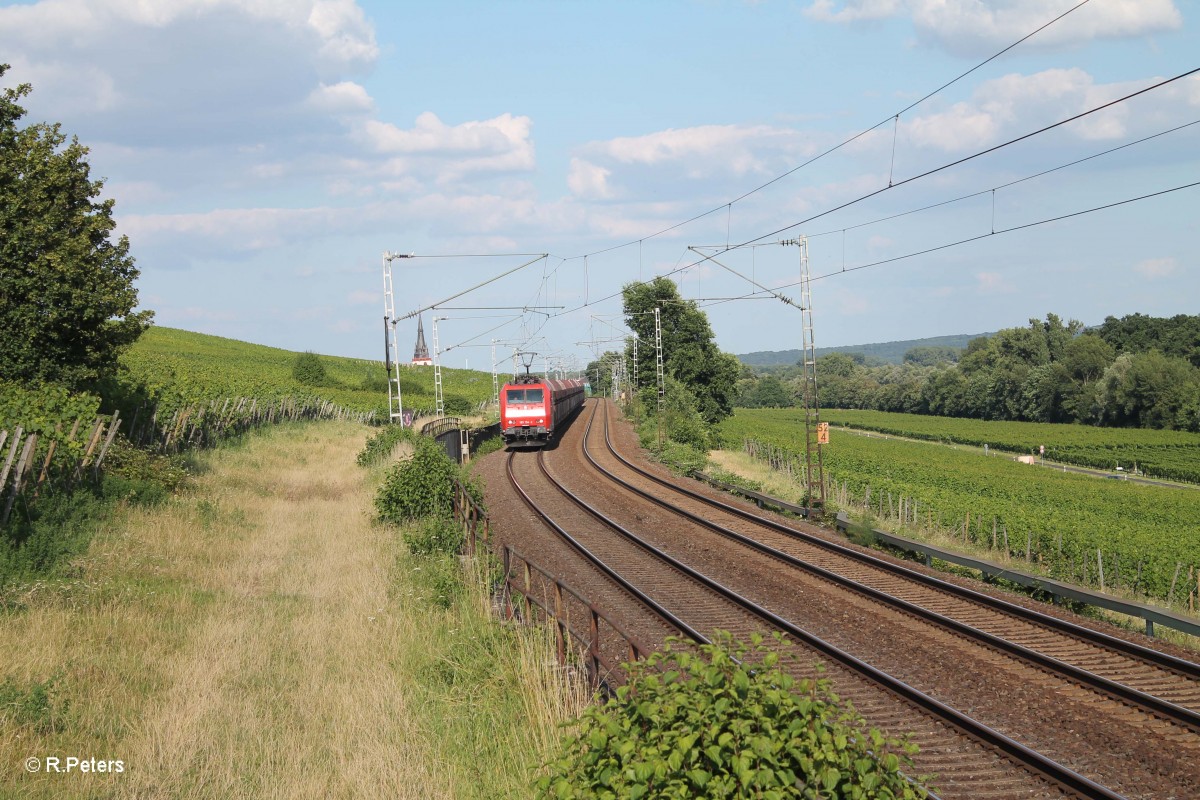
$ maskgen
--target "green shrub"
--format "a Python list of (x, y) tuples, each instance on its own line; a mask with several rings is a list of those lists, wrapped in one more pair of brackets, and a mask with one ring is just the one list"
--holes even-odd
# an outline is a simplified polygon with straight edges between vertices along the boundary
[(453, 506), (453, 481), (458, 477), (458, 468), (445, 454), (440, 445), (431, 438), (417, 437), (414, 442), (414, 452), (410, 458), (395, 465), (388, 471), (376, 495), (375, 508), (381, 520), (398, 523), (429, 516), (450, 517)]
[(467, 399), (463, 397), (455, 395), (444, 396), (444, 409), (446, 414), (450, 416), (469, 416), (474, 412), (475, 406)]
[(146, 482), (158, 484), (165, 493), (171, 493), (178, 489), (187, 478), (189, 473), (182, 455), (163, 455), (135, 447), (122, 435), (117, 435), (105, 456), (103, 471), (107, 478), (117, 478), (135, 482)]
[(497, 435), (482, 442), (477, 448), (472, 458), (477, 459), (497, 451), (504, 449), (505, 443), (502, 436)]
[(329, 381), (325, 368), (317, 354), (310, 351), (297, 354), (292, 371), (293, 378), (302, 385), (311, 386), (323, 386)]
[(464, 534), (459, 524), (444, 517), (432, 516), (406, 528), (402, 537), (410, 552), (415, 555), (457, 554), (463, 544)]
[(889, 738), (872, 728), (850, 707), (842, 708), (825, 680), (794, 679), (779, 667), (779, 654), (756, 635), (748, 646), (721, 632), (714, 644), (692, 649), (675, 649), (671, 643), (645, 661), (628, 665), (629, 681), (612, 700), (584, 712), (576, 733), (565, 740), (561, 754), (547, 765), (549, 771), (534, 784), (540, 798), (920, 798), (927, 794), (908, 780), (900, 769), (911, 767), (916, 748), (905, 740)]
[(706, 473), (715, 480), (747, 490), (761, 493), (763, 490), (763, 486), (761, 482), (746, 478), (738, 474), (719, 467), (709, 467)]
[(401, 441), (411, 441), (418, 435), (411, 429), (398, 424), (391, 424), (385, 426), (371, 438), (367, 442), (357, 456), (356, 462), (360, 466), (367, 467), (378, 463), (389, 457)]
[(0, 720), (8, 720), (17, 725), (28, 725), (41, 733), (58, 732), (65, 728), (66, 716), (69, 705), (68, 701), (55, 686), (62, 676), (58, 673), (43, 681), (24, 686), (19, 685), (10, 678), (0, 684)]

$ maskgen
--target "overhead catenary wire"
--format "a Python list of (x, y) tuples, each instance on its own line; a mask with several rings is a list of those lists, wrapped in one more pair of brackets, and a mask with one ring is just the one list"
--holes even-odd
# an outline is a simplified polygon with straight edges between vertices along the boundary
[[(721, 248), (719, 252), (726, 252), (753, 245), (857, 204), (895, 188), (915, 182), (1034, 137), (1165, 86), (1200, 72), (1199, 66), (1066, 118), (963, 157), (959, 158), (897, 182), (865, 193), (831, 208), (733, 246)], [(719, 253), (714, 253), (682, 266), (678, 266), (658, 277), (668, 277), (706, 262)], [(561, 316), (573, 313), (594, 304), (607, 301), (622, 293), (614, 292), (604, 297), (558, 313), (553, 316)]]
[[(820, 280), (887, 264), (943, 250), (1000, 235), (1010, 233), (1089, 214), (1193, 188), (1200, 187), (1200, 179), (1193, 182), (1068, 213), (1045, 218), (1034, 221), (968, 237), (906, 254), (829, 272), (821, 275), (812, 277), (812, 281)], [(764, 295), (763, 291), (756, 291), (722, 301), (757, 299), (773, 299)], [(796, 287), (801, 283), (797, 281), (771, 287), (766, 291), (776, 291)], [(709, 305), (717, 305), (718, 301)]]
[(725, 209), (731, 209), (732, 205), (744, 200), (867, 135), (935, 96), (964, 78), (1063, 19), (1091, 1), (1082, 0), (1075, 5), (950, 80), (877, 123), (844, 140), (765, 182), (718, 206), (640, 238), (575, 256), (564, 257), (564, 261), (574, 260), (599, 255), (638, 244), (639, 248), (645, 240), (656, 238)]
[[(1105, 150), (982, 190), (860, 223), (826, 231), (806, 234), (806, 238), (814, 239), (839, 233), (843, 234), (843, 262), (844, 260), (844, 236), (845, 232), (897, 219), (977, 197), (1016, 185), (1116, 152), (1195, 125), (1200, 124), (1198, 119)], [(750, 247), (775, 247), (777, 242), (756, 242), (745, 246)], [(720, 246), (697, 246), (703, 249), (716, 249)]]

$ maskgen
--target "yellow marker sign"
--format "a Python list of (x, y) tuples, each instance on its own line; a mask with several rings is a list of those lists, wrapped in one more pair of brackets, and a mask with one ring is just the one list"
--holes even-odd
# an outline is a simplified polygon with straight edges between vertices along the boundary
[(829, 444), (829, 423), (823, 422), (819, 422), (817, 425), (817, 440), (818, 444)]

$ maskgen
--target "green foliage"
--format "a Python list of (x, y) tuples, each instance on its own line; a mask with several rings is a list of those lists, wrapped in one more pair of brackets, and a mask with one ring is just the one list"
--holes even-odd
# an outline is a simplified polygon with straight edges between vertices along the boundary
[(39, 733), (59, 732), (65, 728), (69, 702), (58, 687), (62, 674), (58, 673), (43, 681), (36, 681), (26, 685), (19, 684), (10, 677), (0, 684), (0, 720), (6, 720), (16, 726), (29, 726)]
[(645, 661), (628, 665), (630, 680), (604, 706), (590, 708), (536, 787), (539, 798), (572, 798), (920, 798), (927, 793), (908, 781), (901, 770), (911, 767), (916, 748), (905, 740), (890, 738), (873, 729), (849, 706), (843, 708), (825, 680), (795, 679), (780, 667), (780, 655), (756, 634), (749, 645), (733, 641), (728, 634), (718, 633), (714, 644), (700, 646), (698, 653), (669, 644)]
[[(123, 494), (117, 491), (117, 479), (127, 482), (123, 485), (138, 498), (143, 491), (148, 491), (158, 498), (174, 492), (183, 484), (189, 473), (182, 455), (163, 455), (134, 447), (124, 436), (119, 435), (114, 438), (103, 463), (103, 469), (106, 480), (114, 481), (112, 493), (129, 498), (129, 494)], [(138, 484), (154, 484), (163, 494), (151, 490), (138, 490)]]
[(464, 397), (456, 395), (445, 395), (443, 399), (444, 410), (448, 416), (467, 416), (471, 414), (475, 411), (475, 405), (468, 399)]
[(71, 392), (67, 387), (56, 384), (43, 384), (34, 389), (6, 381), (0, 381), (0, 428), (13, 432), (18, 425), (27, 433), (54, 434), (56, 427), (66, 435), (76, 420), (82, 420), (84, 425), (95, 420), (101, 400), (93, 394)]
[(356, 461), (359, 466), (368, 467), (379, 463), (390, 456), (401, 441), (412, 441), (416, 439), (418, 434), (410, 428), (405, 427), (398, 424), (391, 424), (385, 426), (369, 439), (357, 456)]
[[(73, 138), (69, 142), (58, 124), (39, 123), (22, 128), (18, 124), (26, 112), (17, 102), (32, 90), (27, 84), (0, 91), (0, 372), (6, 380), (29, 384), (58, 383), (77, 390), (94, 386), (97, 381), (115, 372), (118, 355), (138, 338), (150, 323), (152, 311), (134, 311), (138, 301), (134, 282), (138, 275), (125, 237), (112, 241), (114, 200), (99, 200), (104, 181), (91, 180), (86, 147)], [(9, 67), (0, 64), (0, 77)]]
[(464, 540), (464, 533), (460, 525), (452, 520), (439, 516), (430, 516), (405, 528), (402, 537), (410, 552), (415, 555), (426, 556), (438, 554), (449, 555), (457, 554), (461, 548)]
[[(1178, 316), (1169, 320), (1134, 315), (1120, 320), (1109, 318), (1099, 329), (1087, 330), (1076, 320), (1065, 321), (1051, 313), (1043, 320), (1031, 319), (1027, 327), (1011, 328), (970, 340), (964, 352), (933, 345), (910, 348), (902, 365), (869, 365), (858, 354), (830, 353), (817, 358), (819, 406), (964, 417), (976, 419), (1042, 422), (1073, 422), (1110, 426), (1130, 426), (1200, 431), (1200, 316)], [(781, 404), (766, 402), (759, 394), (769, 379), (752, 374), (738, 381), (739, 407), (763, 407)], [(802, 385), (800, 367), (771, 371), (794, 396)]]
[(299, 383), (306, 386), (316, 387), (325, 386), (329, 379), (324, 366), (318, 355), (310, 351), (306, 351), (297, 354), (292, 371), (293, 378)]
[(660, 309), (664, 366), (668, 373), (686, 387), (695, 400), (696, 406), (704, 421), (713, 425), (732, 413), (734, 396), (740, 365), (734, 356), (721, 352), (716, 346), (713, 333), (705, 314), (693, 301), (684, 301), (679, 294), (676, 284), (666, 277), (657, 277), (653, 281), (627, 284), (623, 289), (623, 305), (627, 326), (637, 334), (641, 343), (638, 362), (639, 386), (652, 388), (657, 383), (656, 362), (653, 350), (655, 339), (654, 308)]
[(100, 489), (84, 486), (69, 494), (57, 494), (42, 498), (35, 504), (26, 505), (24, 499), (18, 500), (6, 529), (0, 533), (0, 588), (10, 580), (43, 576), (71, 557), (84, 551), (98, 527), (107, 519), (111, 511), (111, 503), (106, 501)]
[(484, 441), (478, 446), (473, 455), (474, 460), (498, 451), (504, 449), (505, 445), (503, 438), (497, 435), (490, 438)]
[(929, 366), (944, 363), (956, 363), (962, 352), (961, 348), (939, 346), (918, 346), (905, 351), (903, 358), (903, 363), (911, 363), (919, 365)]
[(1170, 357), (1182, 358), (1190, 362), (1193, 366), (1200, 367), (1200, 315), (1177, 315), (1171, 318), (1156, 318), (1134, 313), (1118, 319), (1109, 315), (1096, 331), (1097, 336), (1120, 352), (1136, 353), (1157, 350)]
[(761, 482), (752, 480), (744, 477), (738, 474), (719, 467), (709, 467), (705, 472), (710, 477), (720, 482), (747, 490), (757, 492), (763, 492), (763, 486)]
[(399, 523), (428, 516), (447, 518), (452, 514), (453, 482), (458, 477), (458, 468), (447, 456), (435, 440), (427, 437), (416, 437), (412, 456), (389, 469), (374, 501), (378, 516), (385, 521)]

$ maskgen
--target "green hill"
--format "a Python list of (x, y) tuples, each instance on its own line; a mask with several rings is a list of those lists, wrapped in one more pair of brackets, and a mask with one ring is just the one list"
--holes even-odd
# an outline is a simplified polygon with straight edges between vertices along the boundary
[[(326, 399), (350, 410), (387, 412), (387, 379), (382, 361), (319, 355), (327, 379), (317, 386), (302, 384), (292, 375), (298, 352), (182, 330), (156, 326), (147, 331), (120, 359), (125, 371), (120, 379), (130, 390), (169, 408), (229, 397), (242, 397), (275, 400), (285, 397)], [(476, 405), (491, 396), (491, 374), (477, 371), (443, 368), (443, 385), (448, 410), (461, 404)], [(434, 404), (433, 369), (428, 367), (403, 367), (401, 385), (406, 408), (432, 408)]]
[[(988, 333), (951, 335), (919, 339), (867, 344), (816, 348), (817, 357), (834, 352), (863, 355), (869, 363), (879, 363), (902, 364), (904, 353), (915, 347), (942, 347), (965, 348), (972, 339), (979, 337), (990, 337), (994, 333)], [(750, 366), (793, 366), (801, 359), (801, 351), (797, 349), (778, 351), (759, 351), (735, 356), (743, 363)]]

